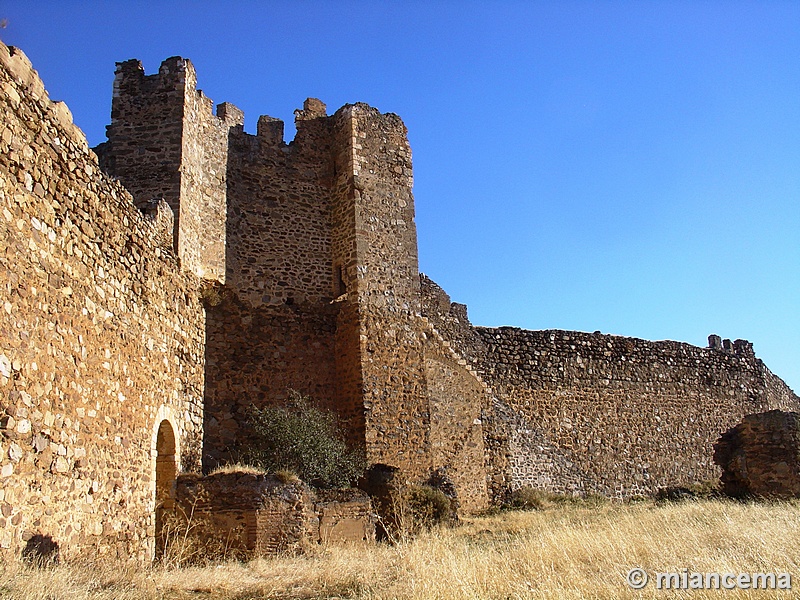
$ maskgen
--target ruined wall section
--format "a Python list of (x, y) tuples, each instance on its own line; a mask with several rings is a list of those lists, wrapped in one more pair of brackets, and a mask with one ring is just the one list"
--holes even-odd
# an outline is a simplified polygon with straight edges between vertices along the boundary
[(102, 175), (97, 160), (63, 104), (50, 102), (40, 79), (22, 53), (0, 44), (0, 110), (3, 114), (0, 138), (0, 431), (0, 554), (17, 555), (34, 536), (52, 537), (66, 556), (88, 551), (145, 557), (153, 551), (155, 495), (155, 434), (159, 419), (168, 418), (175, 428), (183, 469), (198, 468), (202, 423), (203, 359), (203, 311), (196, 293), (197, 281), (180, 272), (171, 250), (155, 244), (171, 220), (147, 217), (137, 210), (129, 193), (118, 183)]
[[(589, 474), (578, 470), (570, 458), (572, 453), (556, 446), (522, 413), (506, 403), (476, 375), (477, 379), (487, 388), (486, 397), (481, 406), (482, 447), (486, 456), (479, 463), (484, 466), (483, 479), (486, 483), (486, 492), (494, 504), (502, 504), (507, 501), (510, 488), (507, 482), (522, 480), (527, 473), (535, 473), (535, 480), (529, 477), (523, 484), (549, 490), (556, 484), (573, 493), (583, 494), (597, 486), (587, 481)], [(485, 363), (487, 349), (484, 339), (468, 320), (466, 305), (452, 302), (450, 296), (430, 278), (421, 273), (422, 313), (444, 340), (444, 344), (467, 364), (464, 368), (471, 372)], [(433, 383), (428, 386), (434, 388), (441, 377), (430, 376)], [(431, 419), (435, 429), (438, 416)], [(437, 439), (446, 439), (446, 435), (438, 435)], [(459, 426), (454, 420), (450, 428)], [(452, 408), (443, 403), (446, 409), (452, 412)], [(437, 398), (436, 392), (432, 392), (432, 398)], [(447, 397), (444, 389), (441, 397)], [(557, 472), (558, 482), (553, 479)], [(477, 460), (471, 456), (473, 465)], [(432, 444), (437, 448), (437, 440)]]
[(426, 380), (430, 403), (432, 460), (435, 469), (443, 469), (454, 482), (462, 509), (470, 513), (486, 509), (488, 498), (485, 438), (488, 432), (485, 421), (491, 413), (492, 399), (491, 391), (474, 370), (473, 364), (477, 356), (484, 356), (483, 341), (474, 330), (467, 316), (467, 306), (452, 302), (447, 293), (427, 276), (420, 274), (421, 294), (421, 313), (427, 326), (424, 330), (426, 340), (425, 347)]
[(289, 389), (296, 389), (329, 408), (335, 408), (335, 340), (337, 306), (331, 304), (335, 294), (331, 251), (330, 190), (333, 173), (330, 120), (325, 114), (325, 105), (311, 98), (297, 114), (297, 136), (289, 146), (283, 140), (283, 122), (267, 117), (260, 117), (256, 136), (237, 129), (231, 133), (227, 179), (227, 269), (225, 286), (209, 297), (207, 349), (208, 381), (206, 398), (207, 466), (236, 459), (237, 448), (247, 443), (247, 410), (250, 405), (263, 406), (285, 401)]
[(733, 428), (723, 433), (714, 445), (714, 462), (722, 468), (721, 484), (722, 490), (727, 495), (738, 498), (758, 497), (776, 499), (800, 498), (800, 413), (775, 410), (766, 412), (748, 415)]
[(479, 372), (494, 391), (497, 401), (492, 428), (495, 443), (489, 443), (497, 492), (528, 485), (566, 493), (598, 493), (620, 497), (653, 492), (658, 488), (718, 478), (719, 473), (712, 461), (712, 446), (717, 437), (747, 414), (775, 408), (796, 409), (799, 399), (754, 356), (750, 344), (737, 340), (729, 349), (703, 349), (672, 341), (654, 342), (608, 335), (561, 331), (527, 331), (514, 328), (476, 328), (486, 347), (486, 355), (479, 365)]
[(430, 415), (430, 427), (431, 459), (433, 471), (445, 476), (454, 484), (460, 509), (468, 514), (487, 509), (488, 503), (484, 442), (483, 416), (490, 405), (490, 391), (463, 359), (453, 350), (448, 342), (430, 324), (425, 330), (425, 377)]
[(163, 61), (157, 74), (146, 76), (140, 60), (130, 60), (117, 64), (112, 105), (111, 123), (107, 128), (108, 141), (96, 149), (106, 172), (119, 179), (134, 196), (137, 206), (145, 209), (152, 201), (164, 198), (175, 213), (174, 242), (183, 265), (202, 278), (224, 281), (225, 271), (226, 170), (229, 129), (243, 125), (243, 114), (231, 104), (220, 104), (219, 117), (212, 114), (212, 101), (196, 88), (196, 71), (189, 60), (173, 57)]
[[(203, 547), (209, 556), (250, 560), (267, 554), (298, 552), (312, 544), (370, 543), (375, 541), (375, 518), (369, 496), (357, 489), (335, 490), (313, 490), (299, 480), (284, 481), (274, 475), (243, 472), (221, 472), (205, 477), (190, 474), (178, 477), (176, 495), (181, 510), (176, 514), (192, 540)], [(191, 523), (186, 523), (184, 515), (191, 515)]]
[(459, 355), (472, 365), (484, 356), (486, 350), (483, 340), (474, 329), (468, 317), (466, 304), (451, 302), (450, 296), (437, 284), (424, 274), (420, 274), (421, 296), (421, 312)]
[[(369, 462), (398, 466), (409, 479), (427, 478), (431, 468), (429, 407), (426, 396), (424, 352), (419, 317), (420, 298), (412, 184), (411, 154), (405, 127), (397, 115), (383, 114), (363, 103), (341, 108), (336, 115), (350, 124), (337, 130), (348, 138), (338, 141), (340, 147), (349, 148), (344, 181), (335, 186), (337, 210), (343, 212), (342, 222), (352, 222), (356, 228), (354, 240), (340, 239), (337, 246), (343, 254), (334, 256), (334, 264), (345, 265), (343, 278), (347, 290), (344, 311), (359, 321), (359, 339), (351, 338), (347, 356), (358, 355), (360, 364), (350, 364), (349, 371), (362, 379), (366, 450)], [(347, 330), (354, 334), (354, 323)], [(355, 265), (350, 262), (355, 251)]]

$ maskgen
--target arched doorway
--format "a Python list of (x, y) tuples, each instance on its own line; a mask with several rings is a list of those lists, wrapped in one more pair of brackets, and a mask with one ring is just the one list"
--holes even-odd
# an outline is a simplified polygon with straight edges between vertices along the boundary
[(165, 546), (164, 532), (164, 517), (175, 507), (174, 485), (177, 474), (176, 443), (175, 433), (172, 424), (164, 418), (159, 425), (156, 438), (155, 499), (155, 540), (156, 544), (155, 553), (157, 558), (163, 554)]

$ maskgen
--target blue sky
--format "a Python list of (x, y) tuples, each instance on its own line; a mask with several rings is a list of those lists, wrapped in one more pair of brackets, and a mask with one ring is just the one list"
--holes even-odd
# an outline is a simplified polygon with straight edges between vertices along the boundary
[(53, 99), (65, 100), (93, 146), (102, 141), (109, 118), (114, 62), (137, 57), (152, 74), (166, 56), (182, 55), (195, 62), (200, 86), (216, 103), (230, 101), (246, 111), (246, 129), (253, 132), (260, 113), (285, 119), (289, 138), (293, 112), (309, 96), (321, 98), (333, 113), (342, 104), (362, 101), (404, 118), (413, 150), (420, 268), (470, 309), (471, 320), (479, 325), (594, 330), (649, 339), (673, 339), (704, 346), (708, 334), (749, 339), (770, 369), (800, 390), (800, 2), (364, 2), (41, 2), (2, 0), (0, 18), (8, 19), (0, 38), (23, 49), (39, 71)]

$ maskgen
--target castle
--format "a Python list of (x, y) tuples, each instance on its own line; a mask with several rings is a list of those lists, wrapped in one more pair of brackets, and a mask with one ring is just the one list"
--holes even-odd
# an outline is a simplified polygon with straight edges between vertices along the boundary
[(747, 414), (774, 408), (799, 410), (799, 398), (754, 355), (751, 343), (710, 338), (709, 348), (580, 332), (482, 328), (470, 325), (466, 310), (418, 270), (410, 148), (402, 120), (363, 104), (347, 105), (329, 116), (323, 103), (310, 98), (296, 114), (297, 137), (286, 145), (281, 121), (262, 115), (255, 136), (243, 131), (243, 113), (227, 102), (216, 106), (196, 88), (196, 74), (189, 60), (171, 57), (151, 76), (134, 60), (117, 64), (108, 141), (92, 151), (63, 103), (51, 101), (31, 64), (19, 50), (0, 45), (0, 106), (4, 116), (0, 140), (0, 553), (16, 555), (37, 535), (52, 539), (66, 552), (91, 547), (125, 556), (152, 557), (156, 510), (179, 472), (198, 471), (234, 460), (247, 438), (246, 408), (284, 402), (290, 388), (306, 393), (339, 415), (347, 441), (374, 462), (396, 467), (407, 482), (423, 482), (436, 473), (452, 482), (463, 512), (478, 512), (524, 484), (570, 494), (598, 493), (621, 498), (719, 476), (712, 462), (712, 442)]

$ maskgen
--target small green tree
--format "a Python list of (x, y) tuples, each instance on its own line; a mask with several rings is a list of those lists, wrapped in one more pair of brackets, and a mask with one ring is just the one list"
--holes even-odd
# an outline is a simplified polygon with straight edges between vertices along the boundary
[(314, 406), (309, 398), (294, 390), (290, 390), (286, 406), (250, 407), (250, 424), (257, 439), (247, 453), (248, 461), (255, 466), (270, 472), (291, 471), (308, 483), (317, 487), (329, 488), (348, 487), (362, 474), (366, 466), (364, 457), (349, 449), (340, 432), (335, 414)]

